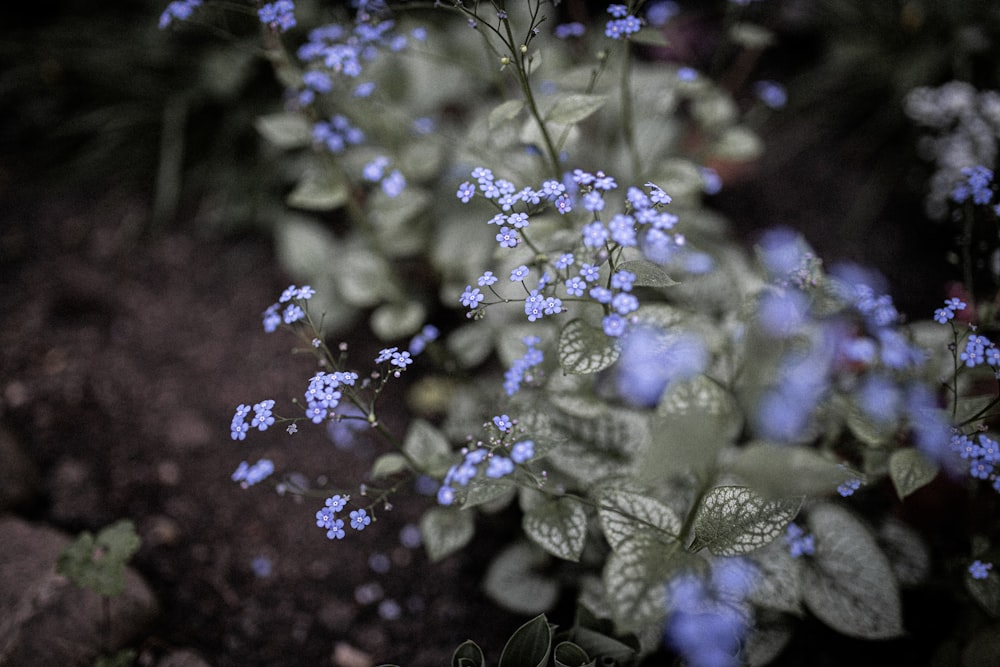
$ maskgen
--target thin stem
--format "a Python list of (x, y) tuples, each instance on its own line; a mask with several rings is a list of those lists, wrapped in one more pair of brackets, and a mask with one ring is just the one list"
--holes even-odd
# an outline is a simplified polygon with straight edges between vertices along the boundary
[(630, 157), (631, 177), (634, 181), (640, 172), (640, 158), (636, 143), (633, 104), (631, 90), (632, 48), (632, 44), (629, 40), (625, 40), (622, 68), (622, 73), (620, 79), (621, 89), (620, 89), (622, 113), (621, 123), (625, 141)]

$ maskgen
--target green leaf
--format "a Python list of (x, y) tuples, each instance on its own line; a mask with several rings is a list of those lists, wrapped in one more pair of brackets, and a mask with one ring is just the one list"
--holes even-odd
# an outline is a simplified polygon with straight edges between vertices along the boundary
[(726, 466), (727, 471), (736, 475), (755, 489), (770, 497), (797, 495), (821, 495), (829, 493), (839, 485), (856, 475), (839, 463), (829, 460), (813, 450), (802, 447), (793, 447), (757, 442), (744, 447)]
[(453, 508), (435, 507), (425, 512), (420, 521), (421, 533), (428, 556), (431, 561), (437, 561), (459, 550), (470, 542), (474, 534), (474, 521), (472, 513)]
[(131, 520), (123, 519), (102, 529), (96, 537), (87, 530), (59, 554), (56, 566), (57, 573), (66, 577), (82, 588), (88, 588), (103, 596), (112, 597), (123, 593), (126, 564), (140, 547), (141, 541)]
[(649, 27), (644, 27), (638, 31), (628, 36), (628, 39), (633, 42), (650, 46), (658, 46), (662, 47), (669, 46), (670, 42), (660, 31)]
[(658, 288), (668, 287), (679, 284), (678, 282), (673, 280), (662, 267), (655, 263), (644, 259), (625, 261), (618, 269), (630, 271), (636, 275), (635, 286), (653, 287)]
[(453, 654), (452, 661), (452, 667), (485, 667), (486, 663), (484, 655), (481, 648), (477, 644), (471, 640), (467, 640), (458, 647)]
[(494, 558), (486, 572), (483, 584), (485, 592), (501, 606), (511, 611), (522, 614), (538, 614), (552, 609), (558, 600), (559, 586), (554, 578), (540, 575), (537, 569), (546, 565), (550, 560), (547, 554), (538, 547), (527, 541), (519, 541), (509, 545)]
[(590, 374), (598, 372), (610, 366), (617, 360), (620, 350), (616, 339), (608, 337), (603, 331), (579, 319), (574, 319), (564, 327), (560, 336), (558, 348), (560, 366), (564, 372), (574, 374)]
[(974, 579), (966, 568), (964, 578), (965, 588), (973, 598), (987, 614), (994, 618), (1000, 617), (1000, 575), (993, 568), (985, 579)]
[(756, 566), (757, 576), (749, 597), (750, 601), (761, 607), (798, 615), (802, 615), (800, 574), (803, 559), (793, 558), (783, 540), (776, 540), (766, 547), (754, 552), (749, 557)]
[(499, 667), (547, 667), (552, 643), (552, 629), (544, 615), (540, 615), (521, 626), (512, 636), (505, 645), (500, 657)]
[(405, 470), (409, 469), (409, 463), (405, 456), (397, 452), (390, 452), (379, 456), (373, 463), (370, 473), (371, 478), (376, 479), (389, 477)]
[(553, 655), (553, 659), (556, 667), (593, 667), (597, 664), (595, 659), (591, 659), (585, 650), (576, 644), (568, 641), (564, 641), (556, 645)]
[(488, 123), (490, 129), (492, 130), (503, 123), (514, 119), (520, 113), (524, 106), (524, 101), (520, 99), (513, 99), (502, 103), (496, 107), (490, 112)]
[(638, 533), (623, 541), (616, 550), (611, 553), (606, 562), (603, 573), (603, 582), (612, 618), (620, 628), (631, 630), (661, 621), (665, 614), (664, 598), (666, 582), (676, 566), (668, 556), (668, 550), (664, 543), (646, 533)]
[(522, 526), (526, 534), (536, 543), (550, 553), (560, 558), (572, 561), (577, 561), (583, 549), (586, 537), (587, 517), (583, 507), (579, 501), (566, 497), (553, 500), (533, 508), (525, 514), (522, 520)]
[(382, 341), (394, 340), (413, 335), (420, 329), (426, 319), (426, 307), (417, 301), (409, 301), (401, 303), (387, 303), (376, 308), (371, 315), (370, 322), (373, 333)]
[[(549, 423), (558, 436), (550, 439), (557, 443), (548, 453), (548, 458), (562, 471), (575, 477), (582, 482), (595, 482), (608, 477), (622, 475), (633, 476), (638, 473), (639, 467), (638, 455), (648, 449), (650, 440), (649, 417), (645, 412), (611, 407), (596, 401), (575, 401), (575, 406), (583, 411), (593, 407), (592, 417), (584, 417), (561, 410), (553, 405), (549, 411)], [(567, 407), (566, 403), (560, 401), (560, 407)]]
[(558, 124), (570, 124), (580, 122), (601, 108), (607, 102), (607, 95), (594, 95), (573, 93), (561, 96), (545, 116), (545, 121)]
[(896, 450), (891, 456), (889, 462), (889, 473), (898, 496), (901, 500), (931, 482), (936, 476), (939, 470), (938, 465), (925, 457), (919, 450), (912, 448)]
[(355, 241), (344, 248), (342, 254), (337, 254), (338, 268), (336, 276), (339, 289), (345, 301), (357, 307), (370, 307), (375, 306), (385, 299), (398, 300), (401, 296), (395, 284), (391, 265), (386, 257), (373, 251), (363, 242)]
[(720, 451), (732, 442), (738, 433), (742, 423), (742, 416), (734, 400), (727, 390), (702, 374), (686, 380), (672, 382), (660, 398), (651, 428), (653, 441), (639, 472), (640, 479), (649, 482), (656, 482), (679, 472), (704, 470), (715, 465)]
[(403, 451), (407, 457), (426, 474), (433, 476), (443, 476), (452, 463), (453, 456), (449, 442), (442, 433), (429, 423), (421, 419), (417, 419), (412, 422), (404, 440)]
[(511, 495), (516, 486), (512, 481), (505, 479), (495, 479), (484, 477), (479, 477), (470, 481), (465, 488), (465, 498), (461, 506), (465, 509), (494, 502), (506, 495)]
[(337, 209), (346, 203), (348, 199), (348, 191), (342, 174), (335, 169), (318, 166), (307, 170), (296, 186), (287, 198), (287, 204), (292, 207), (312, 211), (328, 211)]
[(845, 509), (831, 504), (821, 504), (811, 510), (806, 520), (815, 540), (815, 552), (803, 567), (801, 582), (804, 602), (817, 617), (836, 631), (849, 636), (867, 639), (886, 639), (899, 636), (903, 633), (899, 589), (888, 560), (867, 528)]
[(265, 138), (268, 142), (281, 149), (285, 150), (310, 146), (312, 139), (311, 129), (308, 122), (302, 114), (290, 112), (280, 112), (258, 117), (254, 124), (259, 134)]
[(602, 491), (598, 496), (598, 513), (603, 531), (612, 549), (616, 549), (631, 536), (641, 531), (660, 530), (663, 539), (676, 538), (681, 532), (682, 522), (671, 509), (659, 501), (644, 494), (610, 488)]
[(734, 486), (715, 487), (703, 499), (694, 523), (696, 538), (695, 550), (706, 547), (716, 556), (730, 556), (749, 553), (770, 543), (779, 535), (797, 514), (802, 503), (802, 498), (789, 498), (766, 501), (746, 487)]

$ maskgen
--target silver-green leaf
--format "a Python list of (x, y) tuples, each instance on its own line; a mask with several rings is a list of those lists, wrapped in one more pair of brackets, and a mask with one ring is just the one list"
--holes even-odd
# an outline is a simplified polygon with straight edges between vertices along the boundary
[(889, 472), (897, 494), (901, 500), (932, 481), (936, 476), (939, 470), (937, 464), (926, 458), (918, 449), (908, 448), (894, 451), (889, 460)]
[(547, 122), (559, 124), (570, 124), (580, 122), (601, 108), (607, 102), (607, 96), (603, 95), (580, 94), (576, 93), (563, 95), (554, 105), (544, 117)]
[(821, 504), (809, 511), (807, 523), (815, 539), (815, 552), (803, 568), (801, 581), (803, 600), (809, 609), (827, 625), (845, 635), (867, 639), (885, 639), (900, 636), (903, 631), (899, 589), (888, 559), (866, 527), (847, 510), (832, 504)]
[(681, 533), (682, 523), (679, 517), (668, 507), (659, 501), (644, 494), (611, 488), (603, 490), (598, 496), (598, 513), (603, 531), (612, 549), (617, 549), (626, 539), (640, 531), (657, 531), (663, 539), (675, 538)]
[(577, 561), (583, 549), (586, 537), (587, 519), (586, 513), (579, 501), (568, 498), (559, 498), (533, 508), (523, 518), (522, 525), (525, 532), (533, 541), (550, 553), (560, 558), (572, 561)]
[(617, 360), (620, 351), (616, 339), (608, 337), (603, 331), (579, 319), (574, 319), (565, 326), (560, 336), (558, 348), (560, 364), (564, 372), (574, 374), (590, 374), (598, 372), (610, 366)]
[(420, 521), (421, 535), (430, 561), (437, 561), (457, 551), (467, 545), (471, 540), (474, 534), (474, 521), (472, 512), (452, 508), (434, 507), (424, 513)]
[(731, 556), (749, 553), (770, 543), (779, 535), (797, 514), (801, 506), (802, 498), (788, 498), (766, 501), (747, 487), (725, 486), (715, 488), (704, 497), (694, 523), (696, 538), (695, 548), (707, 548), (714, 554), (720, 556)]
[(635, 286), (655, 287), (659, 288), (668, 287), (679, 284), (678, 282), (672, 279), (662, 267), (655, 263), (644, 259), (638, 259), (625, 262), (619, 266), (619, 270), (626, 270), (636, 274)]

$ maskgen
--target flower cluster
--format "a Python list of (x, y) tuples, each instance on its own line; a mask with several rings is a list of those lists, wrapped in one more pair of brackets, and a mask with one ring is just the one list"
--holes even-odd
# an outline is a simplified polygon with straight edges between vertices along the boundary
[(247, 461), (242, 461), (237, 468), (232, 474), (231, 479), (236, 482), (240, 482), (244, 489), (265, 479), (274, 472), (274, 465), (272, 461), (268, 459), (261, 459), (256, 463), (250, 466)]
[(986, 579), (989, 575), (990, 570), (993, 568), (993, 564), (989, 562), (983, 562), (979, 560), (975, 560), (968, 568), (968, 572), (973, 579), (980, 579), (978, 580)]
[(320, 372), (309, 380), (309, 384), (304, 394), (306, 402), (306, 415), (314, 424), (318, 424), (325, 420), (339, 404), (342, 397), (341, 386), (353, 386), (358, 377), (356, 373), (336, 371), (331, 373)]
[[(495, 238), (502, 249), (515, 249), (525, 242), (534, 249), (528, 237), (531, 216), (548, 204), (563, 216), (578, 208), (587, 212), (587, 222), (581, 226), (576, 248), (560, 253), (554, 261), (535, 259), (541, 275), (534, 287), (527, 284), (532, 270), (526, 265), (519, 266), (510, 273), (510, 282), (520, 282), (525, 292), (524, 311), (529, 322), (564, 312), (564, 300), (591, 301), (601, 306), (605, 314), (601, 322), (605, 334), (611, 337), (623, 336), (632, 315), (639, 307), (639, 300), (631, 293), (637, 277), (634, 272), (616, 267), (615, 261), (626, 248), (641, 249), (653, 262), (666, 263), (677, 248), (684, 245), (684, 236), (670, 232), (678, 220), (676, 216), (661, 209), (672, 200), (662, 189), (652, 183), (645, 184), (647, 191), (631, 186), (626, 193), (627, 211), (613, 214), (606, 222), (600, 217), (606, 206), (605, 194), (619, 187), (614, 179), (600, 171), (592, 173), (576, 169), (562, 181), (546, 180), (537, 190), (530, 187), (519, 189), (507, 179), (495, 178), (491, 170), (479, 167), (471, 173), (476, 182), (464, 181), (455, 195), (464, 203), (479, 195), (491, 201), (502, 209), (488, 223), (500, 226)], [(494, 286), (498, 280), (491, 270), (478, 278), (478, 288), (468, 284), (458, 300), (473, 315), (492, 303), (520, 300), (501, 296)], [(480, 288), (488, 288), (500, 301), (486, 302), (486, 296)]]
[(499, 479), (513, 473), (516, 465), (524, 464), (535, 456), (534, 440), (522, 439), (513, 442), (516, 422), (505, 414), (493, 417), (492, 422), (500, 436), (492, 438), (487, 442), (478, 441), (474, 447), (462, 449), (463, 459), (461, 463), (451, 466), (438, 490), (437, 496), (438, 504), (449, 506), (455, 501), (457, 488), (466, 487), (480, 472), (485, 464), (484, 477), (491, 479)]
[(947, 299), (944, 306), (935, 310), (933, 318), (939, 323), (944, 324), (954, 319), (956, 312), (966, 310), (967, 304), (956, 297)]
[(525, 355), (516, 359), (505, 373), (503, 387), (508, 396), (515, 394), (520, 388), (523, 381), (532, 382), (534, 378), (531, 373), (531, 369), (541, 364), (544, 360), (544, 353), (536, 347), (540, 342), (540, 338), (536, 336), (528, 336), (522, 339), (527, 348)]
[(744, 663), (740, 655), (743, 641), (751, 625), (751, 610), (745, 600), (754, 587), (754, 571), (745, 561), (733, 558), (713, 562), (710, 579), (706, 581), (689, 573), (676, 578), (667, 586), (668, 614), (664, 633), (666, 644), (682, 656), (685, 662), (693, 667), (736, 667)]
[(272, 411), (276, 401), (269, 399), (252, 405), (254, 415), (252, 419), (248, 424), (247, 419), (252, 407), (241, 403), (237, 408), (231, 423), (231, 439), (236, 440), (244, 440), (249, 429), (256, 428), (260, 431), (264, 431), (276, 421)]
[[(291, 285), (281, 295), (278, 302), (273, 304), (266, 309), (263, 315), (263, 326), (266, 333), (274, 332), (282, 323), (289, 324), (305, 319), (305, 314), (303, 308), (304, 302), (309, 300), (316, 292), (309, 286), (298, 287)], [(283, 308), (282, 304), (287, 304)]]
[(402, 372), (406, 370), (409, 365), (413, 363), (412, 354), (408, 351), (401, 351), (396, 347), (382, 349), (374, 361), (379, 364), (388, 362), (392, 375), (397, 378), (400, 377)]
[[(307, 106), (313, 103), (317, 94), (327, 94), (333, 87), (331, 75), (341, 75), (350, 79), (357, 79), (363, 74), (365, 64), (377, 59), (380, 47), (385, 47), (392, 51), (402, 51), (409, 43), (407, 36), (394, 33), (395, 22), (391, 20), (382, 20), (370, 13), (359, 10), (353, 27), (349, 29), (337, 24), (329, 24), (314, 29), (309, 33), (307, 41), (297, 51), (297, 58), (309, 68), (303, 78), (303, 88), (293, 94), (298, 106)], [(354, 97), (369, 97), (374, 91), (374, 82), (365, 82), (354, 87)], [(419, 41), (426, 39), (426, 30), (417, 27), (411, 34), (412, 39)]]
[(202, 0), (175, 0), (170, 2), (162, 13), (159, 19), (159, 27), (162, 31), (171, 25), (174, 20), (183, 21), (189, 19), (192, 14), (194, 9), (202, 5)]
[(993, 195), (991, 187), (994, 175), (992, 170), (984, 166), (978, 166), (962, 168), (961, 173), (964, 179), (957, 184), (953, 190), (951, 196), (956, 203), (962, 203), (970, 199), (977, 205), (985, 205), (991, 202)]
[(790, 555), (794, 558), (798, 558), (804, 555), (813, 555), (815, 552), (815, 545), (813, 535), (806, 533), (804, 529), (795, 523), (791, 523), (786, 527), (785, 541), (788, 547)]
[[(345, 538), (344, 520), (335, 516), (343, 509), (350, 500), (350, 496), (337, 494), (326, 499), (324, 506), (316, 512), (316, 525), (327, 530), (326, 537), (331, 540)], [(349, 515), (351, 528), (357, 531), (363, 530), (366, 526), (370, 525), (372, 520), (365, 509), (352, 510)]]
[(290, 29), (296, 25), (296, 20), (294, 14), (295, 6), (293, 0), (275, 0), (274, 2), (266, 4), (258, 10), (258, 16), (261, 22), (273, 30), (279, 32), (284, 32)]
[(385, 194), (391, 198), (397, 198), (406, 187), (406, 179), (397, 168), (387, 172), (387, 168), (391, 163), (391, 159), (385, 156), (378, 156), (364, 166), (362, 175), (365, 180), (374, 183), (378, 183)]
[(553, 31), (553, 35), (559, 39), (566, 39), (572, 37), (581, 37), (585, 35), (586, 31), (586, 27), (583, 23), (577, 22), (570, 22), (557, 25)]
[(348, 145), (359, 145), (365, 141), (365, 135), (360, 129), (352, 125), (344, 115), (336, 114), (328, 121), (317, 122), (312, 129), (312, 136), (314, 144), (324, 148), (330, 152), (336, 154), (343, 152)]
[(607, 11), (614, 18), (606, 23), (605, 35), (612, 39), (619, 39), (626, 38), (630, 35), (639, 31), (642, 26), (642, 21), (629, 13), (628, 9), (625, 5), (617, 4), (613, 4), (608, 7)]
[(849, 497), (859, 490), (862, 484), (862, 480), (858, 478), (852, 478), (837, 486), (837, 490), (838, 494), (843, 497)]
[(968, 462), (968, 473), (973, 479), (991, 481), (994, 489), (1000, 493), (1000, 477), (997, 473), (996, 467), (1000, 462), (1000, 444), (984, 433), (980, 433), (975, 438), (964, 434), (956, 434), (952, 436), (949, 445), (951, 450), (956, 453), (964, 460)]

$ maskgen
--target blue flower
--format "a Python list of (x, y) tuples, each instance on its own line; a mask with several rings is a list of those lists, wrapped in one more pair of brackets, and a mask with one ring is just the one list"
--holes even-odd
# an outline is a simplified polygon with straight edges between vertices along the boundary
[(483, 275), (478, 278), (477, 283), (480, 286), (491, 286), (497, 282), (497, 278), (492, 271), (486, 271)]
[(531, 459), (534, 455), (534, 442), (531, 440), (524, 440), (514, 444), (511, 449), (511, 459), (518, 464), (522, 464)]
[(639, 308), (639, 303), (637, 297), (629, 293), (624, 292), (620, 292), (613, 297), (611, 303), (613, 309), (620, 315), (626, 315), (633, 312)]
[(265, 431), (270, 425), (274, 424), (275, 420), (271, 411), (276, 401), (269, 399), (253, 405), (254, 414), (255, 413), (250, 425), (257, 428), (261, 431)]
[(262, 317), (263, 321), (263, 326), (266, 333), (271, 333), (275, 331), (282, 322), (282, 318), (278, 311), (280, 307), (276, 302), (267, 308)]
[(521, 382), (530, 381), (534, 378), (530, 374), (530, 369), (544, 362), (544, 356), (542, 351), (535, 348), (539, 341), (538, 337), (530, 336), (523, 340), (528, 349), (524, 356), (515, 360), (505, 373), (503, 387), (508, 396), (515, 394), (520, 388)]
[(514, 463), (510, 458), (499, 456), (492, 456), (487, 465), (486, 476), (495, 479), (506, 476), (514, 471)]
[(473, 288), (469, 284), (460, 297), (460, 301), (462, 305), (473, 309), (477, 308), (479, 303), (484, 300), (484, 296), (478, 288)]
[(465, 181), (460, 185), (456, 195), (464, 204), (471, 200), (475, 193), (475, 187), (472, 183)]
[(597, 248), (603, 246), (609, 237), (609, 233), (602, 222), (595, 221), (585, 226), (582, 230), (583, 242), (586, 247)]
[(837, 486), (837, 490), (838, 494), (843, 497), (849, 497), (861, 487), (861, 480), (857, 478), (853, 478)]
[(625, 319), (617, 314), (613, 313), (606, 316), (602, 319), (602, 327), (605, 334), (610, 337), (618, 337), (624, 334), (627, 323)]
[(297, 321), (304, 319), (305, 314), (301, 307), (294, 303), (288, 305), (285, 310), (282, 317), (285, 324), (291, 324)]
[(240, 404), (237, 409), (231, 423), (231, 438), (234, 440), (244, 440), (249, 429), (249, 425), (245, 418), (249, 413), (251, 408), (244, 404)]
[(383, 178), (385, 169), (391, 162), (390, 158), (383, 156), (377, 156), (366, 164), (362, 171), (362, 176), (365, 180), (373, 183), (379, 181)]
[(575, 261), (575, 256), (571, 253), (564, 253), (555, 261), (554, 265), (556, 269), (561, 270), (566, 269), (573, 265)]
[(258, 10), (258, 15), (260, 20), (263, 24), (268, 25), (271, 29), (283, 32), (295, 26), (296, 22), (294, 15), (295, 6), (293, 0), (274, 0), (276, 1), (265, 5)]
[(242, 461), (231, 477), (233, 481), (240, 482), (244, 488), (251, 486), (265, 479), (273, 473), (274, 469), (273, 462), (267, 459), (261, 459), (251, 466), (246, 461)]
[(753, 87), (756, 95), (766, 106), (772, 109), (781, 109), (787, 104), (787, 92), (784, 86), (774, 81), (768, 80), (762, 80), (756, 82)]
[(518, 243), (518, 235), (516, 231), (506, 227), (501, 227), (500, 231), (496, 235), (496, 239), (501, 248), (514, 248)]
[(334, 519), (328, 527), (326, 535), (327, 538), (333, 540), (340, 540), (345, 537), (344, 522), (342, 519)]
[(581, 266), (580, 275), (584, 281), (591, 282), (597, 281), (600, 275), (600, 270), (598, 266), (596, 266), (586, 263)]
[(437, 496), (437, 501), (440, 505), (447, 506), (451, 505), (454, 501), (455, 497), (455, 493), (454, 489), (448, 486), (441, 486), (438, 491)]
[(807, 534), (798, 524), (790, 523), (786, 529), (785, 541), (788, 546), (790, 555), (794, 558), (798, 558), (804, 555), (813, 555), (815, 551), (814, 538), (811, 534)]
[(440, 332), (435, 326), (428, 324), (423, 327), (421, 331), (412, 338), (409, 345), (409, 351), (412, 356), (420, 355), (425, 350), (428, 343), (432, 342), (438, 338)]
[(586, 27), (581, 22), (571, 22), (558, 25), (554, 28), (553, 33), (554, 36), (559, 39), (566, 39), (570, 37), (580, 37), (584, 35), (586, 31)]
[(394, 169), (381, 183), (381, 188), (386, 195), (391, 198), (396, 198), (406, 189), (406, 179), (398, 169)]
[(202, 0), (176, 0), (169, 3), (159, 18), (159, 27), (161, 30), (166, 28), (175, 20), (183, 21), (189, 19), (195, 8), (202, 6)]
[(406, 351), (401, 352), (392, 352), (391, 364), (404, 369), (409, 365), (413, 363), (410, 353)]
[(545, 297), (542, 296), (537, 289), (533, 289), (529, 294), (525, 301), (524, 307), (524, 311), (529, 321), (533, 322), (544, 316), (545, 302)]
[[(498, 416), (494, 416), (492, 421), (497, 428), (502, 432), (508, 432), (512, 430), (512, 422), (507, 414), (503, 414)], [(482, 451), (481, 449), (476, 451)]]
[(962, 203), (971, 198), (975, 204), (982, 205), (988, 204), (992, 198), (992, 191), (990, 187), (994, 176), (993, 171), (986, 167), (979, 165), (979, 166), (963, 168), (961, 172), (965, 179), (956, 185), (952, 193), (952, 199), (957, 203)]
[(371, 519), (364, 508), (350, 512), (350, 522), (351, 528), (360, 531), (362, 530), (371, 523)]
[(977, 559), (969, 566), (968, 571), (973, 579), (986, 579), (989, 575), (989, 573), (993, 566), (993, 564), (989, 562), (983, 562)]
[(578, 297), (583, 296), (585, 290), (587, 286), (585, 282), (580, 277), (574, 276), (565, 282), (566, 291), (568, 295)]
[(664, 332), (649, 326), (642, 326), (632, 329), (621, 342), (621, 353), (616, 368), (615, 382), (617, 390), (624, 400), (636, 406), (647, 407), (655, 406), (666, 389), (672, 382), (688, 379), (704, 371), (709, 361), (709, 354), (702, 341), (693, 334), (685, 333), (667, 336)]

